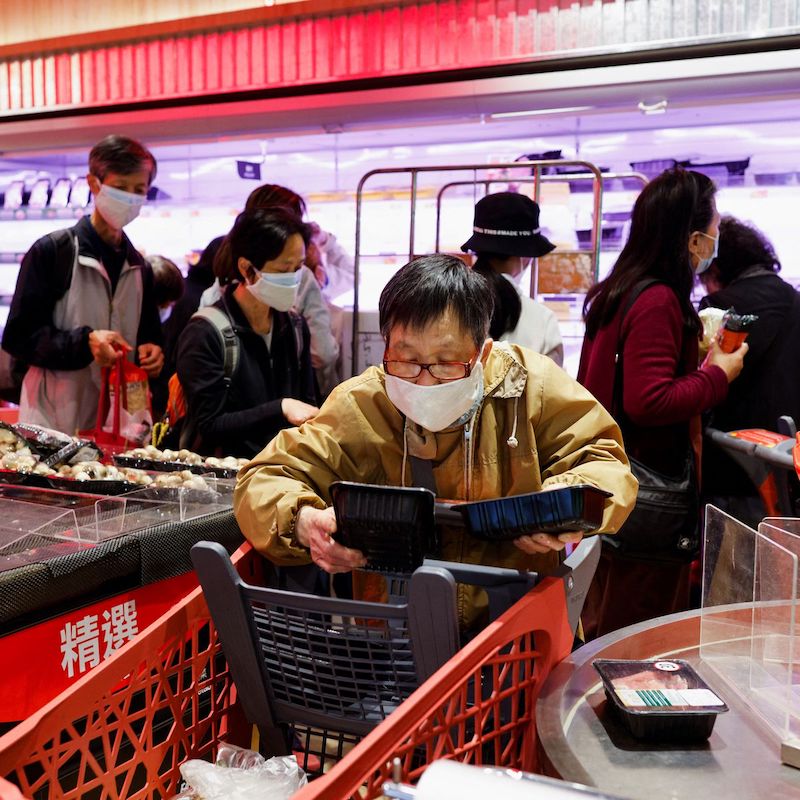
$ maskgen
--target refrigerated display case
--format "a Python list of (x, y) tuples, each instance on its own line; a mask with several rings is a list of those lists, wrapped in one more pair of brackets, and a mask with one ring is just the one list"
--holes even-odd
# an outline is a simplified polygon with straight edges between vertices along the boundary
[(219, 481), (210, 491), (147, 488), (121, 497), (4, 484), (0, 486), (0, 656), (5, 665), (0, 693), (0, 728), (24, 718), (109, 656), (198, 584), (189, 558), (190, 547), (199, 540), (216, 540), (232, 552), (243, 541), (231, 509), (232, 481)]

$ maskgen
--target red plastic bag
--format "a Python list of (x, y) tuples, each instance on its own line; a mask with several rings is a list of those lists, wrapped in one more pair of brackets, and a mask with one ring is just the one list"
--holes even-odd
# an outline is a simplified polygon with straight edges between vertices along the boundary
[(122, 355), (112, 367), (102, 369), (102, 381), (95, 429), (80, 432), (81, 436), (92, 439), (100, 445), (107, 448), (127, 448), (139, 445), (149, 438), (152, 427), (152, 411), (147, 373)]

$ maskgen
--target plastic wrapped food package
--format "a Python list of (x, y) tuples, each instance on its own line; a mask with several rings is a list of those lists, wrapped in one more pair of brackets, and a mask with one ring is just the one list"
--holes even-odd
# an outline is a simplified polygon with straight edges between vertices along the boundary
[(602, 679), (607, 699), (634, 737), (645, 740), (682, 742), (703, 741), (710, 736), (717, 715), (728, 710), (727, 705), (703, 680), (689, 663), (682, 659), (663, 659), (650, 660), (596, 659), (592, 663)]
[(80, 461), (98, 461), (102, 459), (104, 453), (93, 441), (75, 438), (55, 430), (28, 423), (17, 423), (14, 427), (15, 431), (34, 447), (44, 454), (53, 454), (65, 448), (69, 454), (67, 462), (72, 463)]
[(265, 758), (256, 752), (221, 743), (216, 764), (194, 759), (186, 762), (179, 768), (187, 785), (174, 800), (262, 800), (287, 800), (307, 783), (305, 773), (300, 769), (294, 756)]
[(0, 424), (0, 470), (30, 475), (51, 476), (56, 474), (54, 470), (43, 464), (39, 453), (33, 451), (29, 443), (10, 426)]
[(120, 466), (136, 467), (156, 471), (180, 471), (188, 469), (198, 475), (213, 472), (217, 477), (228, 478), (233, 478), (241, 467), (248, 463), (248, 459), (231, 456), (221, 457), (204, 457), (187, 449), (175, 450), (166, 449), (162, 450), (151, 445), (132, 449), (114, 457), (116, 462)]
[(725, 311), (722, 309), (709, 307), (701, 310), (699, 314), (703, 327), (703, 333), (699, 348), (699, 358), (701, 362), (705, 359), (712, 342), (717, 336), (721, 327)]

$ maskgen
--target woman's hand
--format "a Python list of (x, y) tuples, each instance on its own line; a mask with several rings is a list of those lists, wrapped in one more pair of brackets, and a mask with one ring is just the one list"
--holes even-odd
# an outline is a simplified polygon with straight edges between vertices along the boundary
[(716, 339), (713, 339), (711, 344), (703, 366), (718, 366), (724, 371), (729, 383), (733, 381), (740, 373), (743, 367), (744, 358), (748, 351), (749, 347), (746, 342), (741, 344), (738, 349), (731, 353), (725, 353), (720, 347)]
[(284, 416), (291, 425), (298, 426), (312, 418), (319, 413), (319, 408), (292, 398), (283, 398), (281, 402), (281, 409)]
[(350, 571), (366, 565), (366, 559), (360, 551), (344, 547), (331, 537), (337, 528), (334, 510), (330, 507), (322, 510), (309, 506), (303, 506), (298, 512), (295, 523), (295, 537), (300, 544), (310, 550), (312, 561), (323, 570), (332, 574)]

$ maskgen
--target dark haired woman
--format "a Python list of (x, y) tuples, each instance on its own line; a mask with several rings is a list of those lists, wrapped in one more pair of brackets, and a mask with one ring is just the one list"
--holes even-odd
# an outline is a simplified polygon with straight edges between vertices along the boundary
[[(696, 273), (704, 270), (715, 257), (719, 222), (713, 181), (700, 173), (675, 169), (664, 172), (645, 187), (634, 205), (629, 238), (609, 276), (589, 291), (584, 307), (586, 333), (577, 377), (616, 418), (622, 429), (627, 454), (667, 476), (680, 476), (691, 450), (700, 453), (700, 414), (725, 400), (729, 383), (741, 372), (746, 345), (727, 355), (714, 343), (703, 365), (697, 369), (700, 320), (689, 298)], [(626, 625), (688, 608), (689, 564), (666, 563), (625, 556), (605, 542), (603, 556), (587, 600), (585, 626), (589, 638)], [(621, 387), (615, 388), (615, 375), (622, 374)]]
[[(749, 353), (740, 377), (731, 387), (726, 401), (714, 409), (711, 425), (725, 431), (746, 428), (764, 428), (775, 431), (779, 416), (790, 415), (800, 425), (800, 293), (776, 274), (781, 266), (772, 245), (759, 230), (732, 217), (724, 217), (720, 224), (720, 243), (718, 257), (699, 278), (709, 293), (700, 303), (700, 307), (733, 308), (740, 314), (754, 314), (759, 316), (748, 337)], [(738, 465), (712, 444), (708, 443), (703, 462), (703, 490), (708, 500), (732, 513), (739, 519), (757, 525), (766, 512), (758, 498), (752, 482)]]
[(476, 252), (477, 258), (473, 268), (486, 279), (492, 292), (494, 308), (490, 326), (490, 337), (496, 341), (508, 341), (528, 348), (549, 357), (561, 367), (563, 360), (563, 345), (556, 317), (549, 309), (522, 293), (517, 283), (527, 260), (547, 254), (556, 247), (539, 232), (539, 206), (527, 196), (510, 192), (490, 194), (479, 200), (475, 207), (472, 237), (462, 246), (462, 250)]
[[(315, 252), (314, 260), (318, 258), (313, 240), (314, 224), (308, 224), (305, 229), (306, 261), (298, 273), (298, 286), (294, 308), (305, 320), (309, 327), (311, 338), (311, 359), (316, 372), (318, 384), (325, 397), (340, 380), (338, 365), (339, 353), (339, 342), (333, 332), (331, 313), (319, 285), (309, 258), (311, 251)], [(247, 198), (244, 211), (251, 211), (279, 206), (289, 209), (302, 220), (306, 213), (306, 205), (304, 199), (291, 189), (280, 185), (264, 184), (253, 190)], [(225, 273), (229, 256), (227, 243), (223, 242), (217, 257), (223, 265), (221, 276), (217, 275), (218, 280), (203, 296), (201, 305), (211, 305), (219, 299), (220, 285), (225, 283)]]
[(201, 453), (250, 457), (258, 453), (280, 429), (305, 422), (317, 413), (317, 398), (310, 356), (308, 327), (303, 319), (291, 312), (297, 289), (297, 271), (304, 261), (306, 226), (291, 210), (279, 207), (240, 213), (227, 238), (229, 254), (222, 297), (213, 307), (229, 321), (236, 337), (237, 363), (232, 375), (226, 375), (226, 343), (221, 328), (201, 312), (192, 318), (178, 342), (177, 373), (187, 401), (188, 411), (185, 423), (194, 434), (191, 447)]

